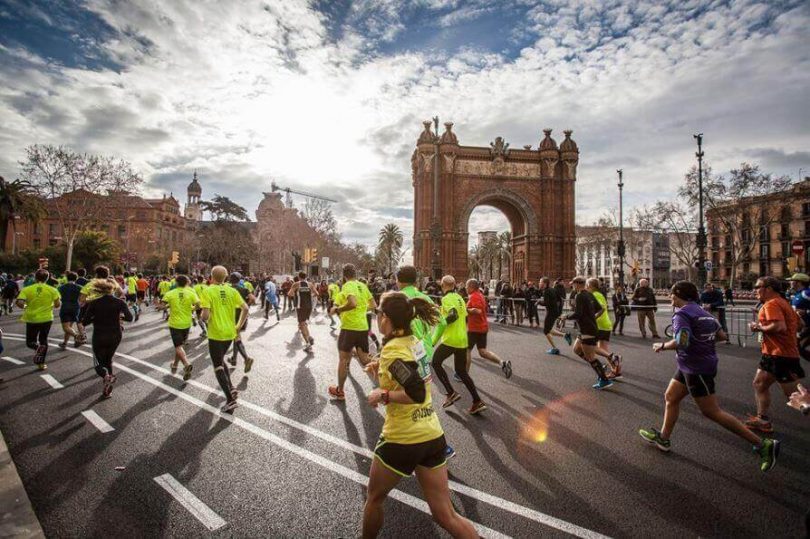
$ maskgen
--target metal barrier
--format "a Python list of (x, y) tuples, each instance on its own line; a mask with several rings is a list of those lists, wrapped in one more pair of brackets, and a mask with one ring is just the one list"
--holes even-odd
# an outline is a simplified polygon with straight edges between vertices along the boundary
[(760, 334), (753, 334), (748, 326), (749, 323), (756, 320), (758, 310), (753, 307), (733, 307), (726, 309), (726, 319), (728, 330), (729, 341), (734, 343), (734, 339), (740, 347), (745, 347), (750, 343), (758, 342)]

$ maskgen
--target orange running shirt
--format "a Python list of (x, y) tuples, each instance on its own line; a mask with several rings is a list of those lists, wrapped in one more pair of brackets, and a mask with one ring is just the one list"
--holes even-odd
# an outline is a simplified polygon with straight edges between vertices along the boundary
[(774, 298), (765, 302), (758, 314), (758, 320), (760, 324), (767, 324), (774, 321), (784, 320), (787, 328), (786, 332), (763, 332), (762, 354), (791, 358), (799, 358), (797, 333), (799, 324), (799, 317), (784, 298)]

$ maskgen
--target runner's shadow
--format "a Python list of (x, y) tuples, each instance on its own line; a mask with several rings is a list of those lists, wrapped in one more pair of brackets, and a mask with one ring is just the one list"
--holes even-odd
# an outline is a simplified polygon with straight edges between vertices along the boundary
[[(317, 386), (315, 378), (307, 365), (309, 358), (299, 362), (295, 372), (293, 382), (294, 391), (288, 406), (284, 409), (286, 398), (282, 397), (274, 407), (277, 413), (301, 423), (308, 424), (320, 416), (327, 403), (328, 399), (320, 395), (317, 390)], [(290, 440), (297, 445), (304, 444), (307, 435), (299, 429), (290, 427)]]

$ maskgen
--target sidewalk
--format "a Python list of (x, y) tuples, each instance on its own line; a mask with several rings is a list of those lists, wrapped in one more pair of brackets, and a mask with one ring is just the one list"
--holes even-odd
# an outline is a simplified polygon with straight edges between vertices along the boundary
[(1, 432), (0, 433), (0, 537), (31, 538), (45, 538), (44, 533), (34, 512), (16, 468)]

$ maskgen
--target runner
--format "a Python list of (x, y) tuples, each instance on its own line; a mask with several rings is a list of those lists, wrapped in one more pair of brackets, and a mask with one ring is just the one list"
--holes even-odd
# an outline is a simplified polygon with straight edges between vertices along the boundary
[(467, 343), (466, 366), (468, 371), (470, 370), (473, 347), (477, 347), (479, 356), (488, 361), (500, 366), (506, 378), (512, 378), (512, 365), (510, 360), (503, 361), (494, 353), (487, 349), (488, 322), (487, 317), (487, 302), (480, 290), (480, 283), (475, 279), (469, 279), (466, 283), (466, 290), (469, 296), (466, 306), (468, 315), (467, 322)]
[(194, 290), (187, 286), (190, 280), (184, 274), (176, 277), (177, 287), (165, 293), (160, 301), (160, 307), (169, 309), (169, 315), (168, 324), (172, 341), (175, 349), (174, 359), (171, 365), (172, 374), (177, 373), (178, 361), (182, 363), (184, 367), (183, 381), (187, 381), (190, 378), (193, 366), (188, 362), (186, 353), (183, 347), (188, 339), (189, 331), (192, 325), (192, 314), (195, 308), (200, 308), (200, 299)]
[(78, 338), (78, 330), (73, 330), (73, 324), (78, 323), (80, 310), (79, 299), (81, 292), (81, 287), (76, 282), (78, 275), (70, 270), (66, 275), (67, 282), (57, 288), (60, 294), (61, 304), (59, 314), (60, 320), (64, 335), (63, 340), (58, 346), (64, 350), (67, 346), (70, 337)]
[[(216, 376), (227, 401), (221, 410), (227, 413), (232, 413), (237, 406), (238, 391), (233, 388), (228, 367), (224, 364), (224, 357), (237, 335), (237, 328), (243, 325), (247, 318), (248, 312), (247, 304), (237, 290), (231, 286), (227, 286), (223, 283), (228, 275), (227, 269), (222, 266), (215, 266), (211, 272), (212, 282), (205, 290), (201, 299), (202, 313), (202, 319), (208, 323), (208, 339), (209, 351)], [(234, 325), (234, 314), (236, 310), (240, 310), (240, 317)]]
[(118, 286), (111, 281), (102, 279), (96, 279), (89, 283), (93, 288), (93, 300), (89, 301), (82, 317), (82, 326), (94, 325), (92, 344), (95, 371), (103, 380), (102, 398), (110, 398), (113, 385), (117, 380), (112, 365), (114, 355), (121, 341), (123, 329), (121, 319), (129, 322), (133, 322), (133, 315), (124, 301), (112, 295)]
[(348, 264), (343, 267), (342, 272), (345, 283), (335, 299), (335, 305), (331, 310), (331, 314), (340, 314), (341, 328), (337, 341), (339, 356), (337, 377), (338, 381), (337, 385), (328, 387), (328, 392), (331, 397), (341, 401), (345, 400), (344, 384), (346, 380), (353, 350), (355, 351), (360, 362), (364, 367), (369, 361), (369, 347), (368, 340), (369, 328), (366, 313), (368, 309), (376, 310), (376, 304), (367, 286), (356, 279), (356, 270), (354, 265)]
[(280, 322), (279, 303), (277, 293), (277, 287), (275, 283), (272, 279), (268, 279), (264, 285), (265, 307), (265, 320), (269, 319), (269, 313), (272, 306), (274, 310), (277, 318), (277, 322)]
[(340, 286), (334, 282), (330, 282), (328, 286), (328, 304), (327, 313), (330, 320), (330, 328), (335, 328), (335, 319), (331, 313), (331, 311), (334, 305), (335, 297), (340, 291)]
[(466, 304), (459, 294), (455, 292), (455, 279), (449, 275), (445, 275), (441, 281), (441, 287), (444, 294), (441, 301), (441, 314), (445, 325), (439, 325), (434, 333), (433, 342), (441, 341), (434, 353), (432, 363), (433, 369), (447, 392), (447, 397), (442, 406), (447, 408), (460, 399), (461, 395), (454, 390), (444, 369), (442, 364), (448, 357), (453, 356), (455, 371), (459, 376), (472, 397), (473, 401), (471, 408), (467, 411), (471, 414), (477, 414), (487, 409), (486, 404), (480, 399), (474, 383), (467, 370), (467, 332), (466, 321), (467, 315)]
[(289, 296), (295, 300), (295, 304), (298, 322), (298, 328), (301, 333), (305, 343), (304, 350), (308, 353), (312, 351), (312, 347), (314, 343), (314, 339), (310, 334), (308, 326), (308, 321), (312, 313), (313, 307), (318, 297), (317, 291), (313, 288), (307, 280), (307, 276), (305, 272), (300, 272), (297, 280), (290, 289)]
[(675, 338), (665, 343), (654, 343), (653, 350), (657, 353), (666, 350), (676, 350), (678, 367), (665, 393), (665, 413), (661, 431), (654, 428), (638, 430), (643, 439), (667, 453), (671, 447), (671, 435), (679, 416), (680, 403), (687, 395), (691, 396), (704, 416), (751, 443), (755, 452), (760, 458), (760, 469), (764, 472), (774, 467), (779, 451), (780, 441), (769, 439), (762, 439), (754, 434), (737, 419), (720, 408), (715, 392), (715, 380), (718, 362), (715, 346), (716, 339), (726, 340), (727, 336), (721, 325), (713, 316), (698, 305), (699, 296), (697, 287), (692, 282), (680, 281), (673, 286), (671, 292), (672, 305), (676, 310), (672, 318), (672, 327)]
[[(370, 309), (366, 312), (366, 316), (368, 329), (368, 337), (371, 339), (375, 346), (375, 353), (374, 355), (378, 354), (381, 349), (380, 341), (374, 331), (373, 332), (372, 317), (374, 311)], [(370, 289), (373, 298), (376, 306), (377, 301), (381, 296), (381, 295), (384, 290), (379, 290), (377, 294), (375, 291)], [(359, 281), (364, 285), (368, 286), (365, 280), (361, 278)]]
[(146, 294), (149, 287), (149, 282), (144, 278), (142, 274), (138, 274), (136, 284), (136, 298), (138, 306), (139, 314), (143, 307), (144, 304), (148, 305)]
[[(159, 281), (157, 287), (157, 293), (158, 305), (163, 296), (166, 293), (171, 289), (172, 285), (167, 276), (162, 276)], [(169, 314), (167, 310), (163, 310), (163, 320), (167, 320)]]
[(551, 280), (547, 277), (542, 277), (539, 282), (540, 292), (540, 298), (539, 303), (545, 307), (546, 313), (544, 321), (544, 334), (551, 347), (546, 354), (555, 355), (559, 355), (560, 351), (556, 346), (552, 336), (565, 337), (566, 334), (556, 328), (556, 323), (558, 319), (562, 314), (562, 300), (555, 288), (551, 287)]
[[(120, 288), (115, 280), (110, 278), (109, 269), (105, 266), (99, 265), (94, 270), (95, 280), (87, 281), (82, 287), (79, 299), (80, 309), (77, 327), (79, 334), (75, 340), (75, 346), (79, 347), (87, 342), (85, 329), (82, 321), (88, 303), (100, 296), (93, 285), (98, 280), (107, 281), (113, 286), (113, 295), (120, 296), (121, 292)], [(77, 285), (81, 278), (77, 279)]]
[[(202, 318), (202, 309), (199, 305), (195, 311), (196, 321), (201, 330), (200, 338), (207, 338), (207, 329), (206, 322)], [(194, 290), (200, 300), (201, 301), (207, 287), (207, 284), (205, 280), (202, 276), (196, 276), (195, 281)]]
[(611, 371), (607, 376), (612, 379), (622, 379), (622, 357), (617, 354), (611, 353), (609, 349), (609, 342), (613, 326), (613, 322), (610, 319), (606, 298), (601, 291), (601, 287), (602, 283), (596, 278), (589, 278), (587, 281), (587, 289), (591, 292), (598, 304), (600, 309), (600, 313), (597, 318), (597, 346), (594, 351), (598, 355), (606, 359)]
[(140, 314), (138, 305), (137, 294), (137, 279), (135, 275), (125, 271), (124, 276), (125, 297), (128, 307), (132, 309), (134, 314), (134, 321), (137, 322)]
[(388, 493), (405, 477), (415, 474), (435, 520), (453, 537), (474, 538), (479, 537), (471, 523), (455, 512), (449, 493), (445, 436), (437, 416), (433, 410), (429, 383), (420, 374), (418, 355), (422, 353), (420, 340), (411, 333), (416, 320), (428, 327), (437, 323), (438, 313), (434, 304), (421, 298), (409, 299), (404, 293), (388, 292), (382, 296), (381, 309), (378, 322), (384, 343), (379, 360), (371, 363), (367, 367), (378, 379), (379, 387), (370, 393), (367, 400), (370, 406), (386, 405), (385, 419), (380, 438), (376, 446), (369, 476), (367, 497), (364, 509), (362, 532), (364, 539), (378, 536), (383, 524), (383, 506)]
[(590, 364), (598, 376), (597, 381), (592, 387), (600, 390), (613, 386), (613, 381), (607, 378), (604, 365), (596, 358), (597, 336), (597, 318), (602, 310), (591, 292), (586, 289), (586, 281), (584, 277), (578, 276), (571, 281), (576, 292), (575, 299), (574, 311), (565, 318), (571, 320), (576, 320), (579, 326), (580, 333), (574, 344), (574, 352)]
[(775, 277), (767, 276), (758, 278), (755, 285), (757, 299), (763, 303), (758, 315), (758, 320), (749, 324), (751, 331), (762, 333), (762, 356), (753, 383), (757, 408), (757, 416), (750, 416), (745, 423), (747, 427), (766, 433), (773, 433), (773, 427), (768, 413), (771, 401), (770, 388), (774, 383), (778, 383), (787, 399), (796, 390), (798, 381), (804, 377), (805, 373), (800, 363), (797, 339), (796, 337), (800, 321), (798, 316), (781, 294), (781, 285)]
[[(237, 306), (234, 311), (234, 318), (236, 325), (236, 335), (234, 339), (232, 356), (228, 361), (234, 368), (237, 364), (237, 358), (240, 353), (244, 360), (244, 372), (247, 373), (251, 370), (254, 360), (248, 356), (241, 336), (242, 331), (246, 328), (248, 319), (247, 315), (240, 324), (241, 316), (241, 307)], [(241, 296), (245, 304), (248, 315), (249, 313), (249, 307), (255, 303), (255, 297), (243, 284), (243, 279), (241, 274), (237, 272), (232, 272), (229, 279), (231, 285)]]
[(39, 370), (47, 370), (46, 358), (48, 347), (48, 337), (54, 317), (53, 308), (59, 308), (61, 304), (59, 291), (55, 288), (46, 284), (50, 276), (48, 270), (40, 269), (35, 272), (35, 283), (21, 289), (16, 301), (17, 306), (24, 310), (21, 319), (26, 325), (26, 346), (35, 351), (33, 362)]
[(12, 276), (9, 276), (2, 289), (2, 307), (5, 314), (11, 314), (13, 311), (13, 307), (14, 301), (19, 293), (20, 289), (17, 283)]

